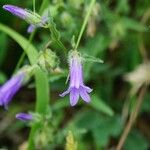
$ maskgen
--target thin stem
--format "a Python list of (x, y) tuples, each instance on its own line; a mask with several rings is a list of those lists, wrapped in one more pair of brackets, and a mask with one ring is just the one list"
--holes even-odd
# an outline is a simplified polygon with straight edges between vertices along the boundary
[[(19, 69), (22, 64), (23, 61), (26, 55), (25, 51), (23, 51), (20, 58), (19, 59), (19, 60), (15, 68), (14, 73)], [(29, 38), (29, 40), (28, 44), (26, 48), (26, 51), (28, 49), (30, 44), (32, 41), (35, 34), (35, 30), (34, 32), (32, 32)]]
[(78, 37), (77, 42), (75, 46), (76, 51), (78, 47), (82, 36), (88, 21), (91, 13), (92, 11), (92, 9), (94, 5), (96, 0), (91, 0), (91, 1), (88, 12), (87, 13), (83, 23)]
[(35, 12), (35, 0), (33, 0), (33, 12)]
[(136, 120), (138, 114), (140, 109), (140, 107), (144, 98), (145, 93), (147, 88), (145, 85), (144, 87), (142, 87), (141, 91), (137, 100), (137, 102), (134, 108), (135, 109), (133, 109), (128, 122), (127, 123), (127, 124), (123, 132), (123, 134), (122, 134), (118, 144), (116, 148), (116, 150), (122, 150), (122, 148), (129, 133), (132, 128), (133, 125)]
[(27, 54), (23, 51), (20, 57), (18, 62), (14, 71), (14, 73), (18, 70), (22, 63), (26, 55)]

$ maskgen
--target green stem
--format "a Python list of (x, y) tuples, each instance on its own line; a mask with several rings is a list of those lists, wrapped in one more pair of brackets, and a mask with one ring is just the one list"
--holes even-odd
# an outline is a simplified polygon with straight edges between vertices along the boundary
[[(43, 74), (45, 73), (41, 71), (39, 67), (38, 66), (35, 70), (36, 74), (35, 73), (36, 85), (36, 98), (37, 96), (36, 102), (36, 106), (35, 111), (41, 115), (45, 115), (48, 107), (49, 99), (49, 90), (50, 92), (49, 86), (48, 77)], [(29, 138), (28, 145), (28, 150), (35, 150), (35, 135), (39, 128), (42, 126), (43, 122), (41, 123), (35, 123), (32, 127)], [(44, 92), (40, 89), (44, 89), (45, 92)]]
[[(49, 101), (49, 85), (48, 78), (49, 77), (45, 76), (45, 73), (41, 71), (39, 67), (38, 66), (35, 70), (36, 74), (35, 73), (36, 85), (36, 105), (35, 112), (41, 114), (41, 115), (45, 115), (46, 113)], [(28, 143), (28, 150), (35, 150), (35, 137), (36, 133), (40, 127), (42, 125), (39, 123), (37, 123), (33, 125), (30, 132)], [(43, 2), (40, 9), (39, 13), (41, 14), (44, 9), (47, 5), (48, 4), (48, 0), (43, 0)], [(42, 89), (44, 89), (44, 92), (42, 92)]]
[(33, 0), (33, 12), (35, 12), (35, 0)]
[(75, 46), (75, 50), (77, 50), (78, 47), (82, 36), (88, 21), (91, 13), (92, 11), (92, 9), (94, 5), (96, 0), (91, 0), (91, 1), (88, 12), (87, 13), (83, 23), (78, 37), (77, 42)]
[[(23, 62), (26, 55), (25, 51), (23, 51), (19, 60), (15, 68), (14, 73), (19, 69)], [(29, 41), (27, 45), (26, 50), (28, 50), (29, 46), (32, 41), (35, 34), (35, 30), (34, 33), (33, 31), (29, 38)]]

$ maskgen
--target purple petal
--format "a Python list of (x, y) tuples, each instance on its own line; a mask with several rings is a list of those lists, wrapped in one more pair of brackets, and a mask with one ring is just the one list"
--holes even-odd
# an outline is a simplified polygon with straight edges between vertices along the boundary
[(37, 27), (36, 26), (31, 24), (28, 28), (27, 31), (28, 33), (32, 33)]
[(25, 74), (21, 73), (19, 74), (18, 74), (14, 76), (9, 80), (2, 86), (1, 85), (0, 92), (0, 103), (1, 107), (3, 105), (7, 110), (7, 106), (9, 102), (10, 102), (12, 98), (20, 88), (22, 86), (23, 78), (24, 80), (24, 75)]
[(75, 106), (77, 104), (79, 97), (79, 90), (75, 88), (72, 88), (70, 91), (70, 102), (71, 106)]
[(94, 90), (92, 89), (87, 86), (83, 85), (82, 87), (85, 89), (86, 89), (87, 92), (90, 93)]
[(3, 102), (2, 97), (0, 92), (0, 106), (3, 106)]
[(23, 113), (18, 113), (17, 115), (16, 113), (16, 118), (22, 121), (29, 121), (33, 119), (32, 115), (31, 114)]
[(19, 18), (24, 19), (27, 23), (37, 25), (35, 26), (39, 26), (43, 27), (43, 24), (41, 18), (42, 20), (41, 16), (36, 13), (26, 9), (23, 9), (23, 8), (12, 5), (4, 5), (3, 8), (4, 9), (8, 11), (14, 15), (18, 16)]
[(28, 12), (26, 10), (16, 6), (10, 5), (4, 5), (3, 8), (4, 9), (19, 17), (23, 19), (27, 19), (26, 18), (28, 14)]
[(13, 97), (21, 87), (21, 83), (16, 83), (18, 84), (14, 85), (15, 86), (11, 89), (5, 94), (4, 93), (3, 104), (5, 109), (8, 109), (8, 105), (10, 101), (11, 101)]
[(83, 84), (82, 68), (81, 60), (79, 58), (75, 57), (70, 61), (70, 87), (74, 87), (78, 89), (79, 88), (81, 84)]
[(18, 74), (14, 76), (10, 79), (1, 87), (0, 91), (3, 92), (9, 91), (9, 89), (13, 88), (16, 84), (17, 86), (19, 82), (20, 85), (20, 81), (21, 83), (24, 77), (24, 75), (25, 74), (21, 73), (19, 74)]
[(69, 93), (70, 91), (70, 89), (67, 90), (61, 94), (58, 95), (62, 97), (63, 97)]
[(82, 99), (86, 102), (90, 102), (90, 97), (86, 90), (87, 89), (85, 89), (82, 87), (80, 87), (80, 95)]
[(80, 95), (82, 99), (86, 102), (90, 102), (90, 97), (88, 93), (92, 92), (92, 89), (87, 86), (84, 85), (83, 80), (82, 59), (80, 55), (77, 51), (71, 51), (69, 57), (70, 72), (69, 77), (70, 75), (70, 80), (69, 89), (63, 93), (59, 95), (63, 97), (64, 96), (70, 92), (70, 100), (71, 106), (72, 106), (76, 105), (79, 99), (79, 97)]

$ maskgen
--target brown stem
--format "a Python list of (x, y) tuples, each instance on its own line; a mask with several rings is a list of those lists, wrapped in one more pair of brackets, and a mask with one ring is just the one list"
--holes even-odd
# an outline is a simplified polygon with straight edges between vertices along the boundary
[(116, 148), (116, 150), (121, 150), (128, 135), (136, 119), (140, 109), (140, 107), (144, 98), (143, 98), (147, 88), (146, 86), (143, 86), (140, 92), (139, 97), (138, 96), (137, 102), (130, 116), (129, 121), (128, 121), (126, 126), (123, 132)]

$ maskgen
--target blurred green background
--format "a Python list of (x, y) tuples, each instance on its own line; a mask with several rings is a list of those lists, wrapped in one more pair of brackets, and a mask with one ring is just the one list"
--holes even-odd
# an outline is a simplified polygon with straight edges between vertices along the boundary
[[(103, 64), (86, 61), (84, 64), (84, 75), (86, 84), (93, 88), (90, 104), (85, 104), (80, 100), (79, 104), (74, 107), (70, 107), (68, 95), (64, 98), (60, 98), (58, 95), (68, 87), (65, 83), (67, 76), (66, 70), (69, 68), (66, 63), (67, 59), (62, 52), (57, 46), (53, 45), (52, 48), (61, 60), (60, 67), (65, 70), (63, 74), (49, 74), (49, 80), (51, 87), (51, 100), (50, 104), (53, 111), (53, 118), (45, 129), (39, 136), (43, 139), (42, 150), (61, 149), (65, 149), (66, 138), (68, 130), (72, 131), (79, 150), (108, 150), (115, 149), (126, 123), (128, 116), (122, 112), (126, 106), (130, 113), (136, 102), (139, 93), (138, 89), (131, 98), (130, 95), (130, 90), (136, 88), (136, 84), (131, 84), (124, 80), (124, 76), (128, 73), (133, 71), (145, 62), (149, 62), (150, 36), (150, 0), (97, 0), (89, 20), (78, 49), (81, 53), (104, 60)], [(21, 122), (15, 119), (16, 112), (23, 111), (34, 110), (35, 100), (34, 80), (31, 80), (29, 86), (24, 86), (17, 94), (14, 98), (9, 107), (9, 112), (0, 108), (0, 148), (11, 150), (19, 149), (24, 150), (24, 146), (28, 138), (30, 129), (27, 124)], [(50, 8), (53, 17), (61, 36), (62, 41), (69, 51), (71, 48), (71, 39), (74, 34), (77, 37), (86, 14), (87, 13), (90, 0), (49, 0), (47, 4)], [(146, 150), (150, 149), (150, 91), (148, 87), (137, 119), (134, 126), (128, 136), (123, 148), (125, 150)], [(0, 30), (0, 84), (3, 84), (12, 74), (22, 53), (21, 47), (13, 40)], [(11, 4), (32, 10), (32, 1), (28, 0), (24, 1), (20, 0), (0, 0), (0, 22), (14, 30), (28, 39), (30, 35), (27, 32), (28, 24), (2, 9), (3, 4)], [(45, 29), (38, 29), (33, 39), (32, 43), (36, 46), (39, 51), (44, 48), (49, 39), (50, 35), (49, 31)], [(36, 11), (38, 12), (41, 6), (42, 0), (36, 0)], [(145, 82), (149, 79), (143, 77), (143, 71), (136, 74), (141, 77)], [(28, 64), (28, 60), (26, 56), (22, 64)], [(133, 76), (138, 84), (140, 81)]]

